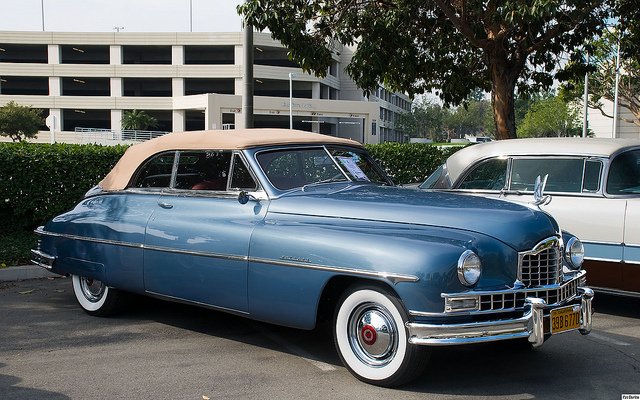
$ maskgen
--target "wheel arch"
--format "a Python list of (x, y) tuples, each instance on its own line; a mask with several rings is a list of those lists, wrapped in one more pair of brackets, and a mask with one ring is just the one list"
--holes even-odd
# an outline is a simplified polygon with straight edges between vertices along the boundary
[(394, 295), (399, 299), (402, 306), (408, 315), (410, 315), (406, 306), (397, 292), (389, 282), (382, 280), (364, 278), (345, 275), (337, 275), (327, 281), (320, 295), (316, 315), (316, 325), (332, 322), (336, 308), (343, 294), (350, 288), (357, 285), (363, 286), (368, 286), (386, 291)]

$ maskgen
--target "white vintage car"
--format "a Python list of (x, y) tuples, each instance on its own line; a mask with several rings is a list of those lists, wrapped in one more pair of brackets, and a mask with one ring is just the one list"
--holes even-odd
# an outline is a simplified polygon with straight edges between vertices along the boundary
[(455, 153), (421, 185), (421, 189), (450, 189), (486, 196), (529, 202), (534, 202), (534, 186), (537, 176), (548, 176), (544, 194), (549, 196), (540, 207), (555, 218), (563, 229), (579, 237), (584, 244), (585, 258), (584, 267), (588, 272), (589, 286), (598, 291), (621, 295), (640, 296), (640, 140), (628, 139), (558, 138), (540, 138), (497, 141), (470, 146)]

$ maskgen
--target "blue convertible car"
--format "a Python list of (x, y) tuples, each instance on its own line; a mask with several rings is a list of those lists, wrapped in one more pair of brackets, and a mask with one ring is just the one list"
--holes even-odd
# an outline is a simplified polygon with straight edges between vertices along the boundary
[(130, 147), (111, 172), (72, 209), (37, 229), (40, 239), (33, 261), (53, 272), (72, 276), (74, 293), (81, 307), (90, 315), (107, 316), (117, 311), (131, 292), (208, 307), (260, 320), (310, 330), (323, 318), (332, 320), (336, 349), (349, 371), (364, 382), (394, 387), (418, 376), (425, 368), (431, 347), (503, 340), (518, 340), (538, 347), (552, 334), (575, 330), (587, 335), (591, 330), (592, 292), (585, 284), (580, 240), (560, 231), (554, 219), (536, 207), (456, 193), (429, 192), (396, 187), (357, 142), (323, 135), (289, 130), (234, 130), (174, 133)]

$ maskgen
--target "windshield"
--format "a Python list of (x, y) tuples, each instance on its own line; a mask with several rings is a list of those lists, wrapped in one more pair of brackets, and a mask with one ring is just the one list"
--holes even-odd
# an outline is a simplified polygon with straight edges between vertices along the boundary
[(262, 169), (273, 186), (280, 190), (286, 190), (311, 184), (345, 181), (354, 181), (379, 183), (387, 185), (393, 185), (392, 183), (364, 150), (356, 149), (316, 147), (309, 147), (305, 148), (291, 148), (257, 153), (256, 158)]

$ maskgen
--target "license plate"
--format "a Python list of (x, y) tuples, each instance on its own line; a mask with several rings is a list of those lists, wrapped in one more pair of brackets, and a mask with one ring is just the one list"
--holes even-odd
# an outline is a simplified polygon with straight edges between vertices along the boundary
[(551, 333), (554, 334), (564, 332), (569, 330), (578, 329), (580, 326), (580, 305), (575, 305), (551, 310), (550, 319)]

